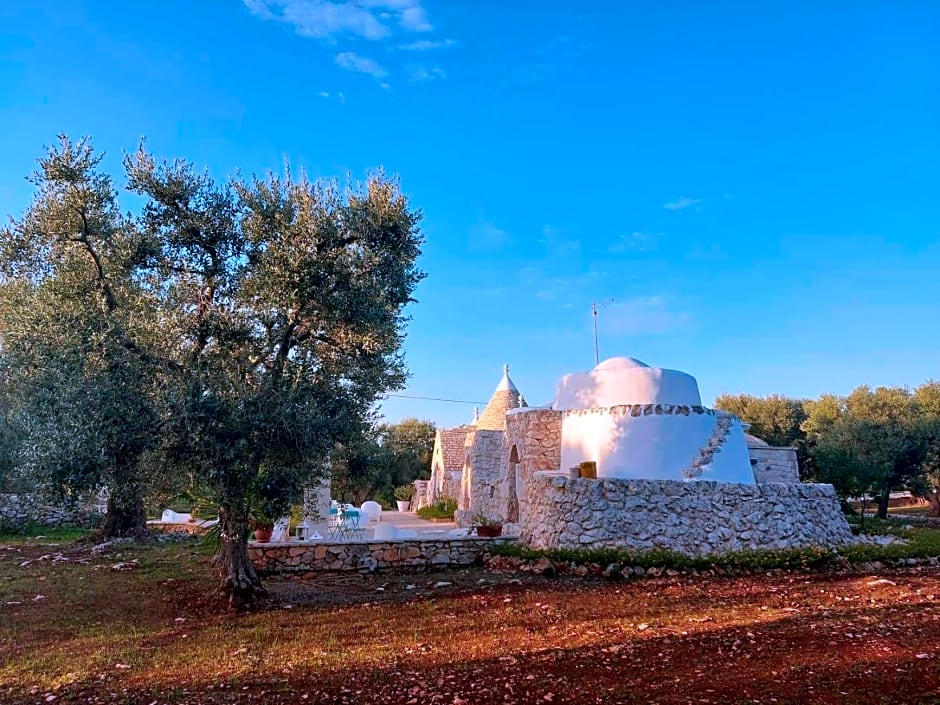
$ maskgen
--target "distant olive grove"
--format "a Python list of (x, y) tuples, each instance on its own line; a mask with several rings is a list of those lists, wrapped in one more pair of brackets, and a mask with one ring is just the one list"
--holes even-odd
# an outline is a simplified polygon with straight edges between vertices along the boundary
[(751, 425), (749, 432), (775, 446), (792, 446), (797, 449), (803, 481), (832, 483), (842, 498), (868, 498), (876, 503), (878, 516), (886, 517), (890, 492), (906, 489), (930, 501), (934, 513), (940, 515), (940, 382), (928, 381), (915, 389), (861, 386), (845, 397), (827, 394), (813, 400), (797, 399), (776, 395), (762, 398), (748, 395), (722, 395), (715, 402), (716, 407), (733, 413)]

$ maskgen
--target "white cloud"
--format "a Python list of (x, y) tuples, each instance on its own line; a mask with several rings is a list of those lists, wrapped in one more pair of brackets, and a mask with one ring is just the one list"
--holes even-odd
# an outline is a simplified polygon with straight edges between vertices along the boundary
[(500, 250), (511, 241), (509, 234), (504, 230), (500, 228), (490, 221), (483, 219), (476, 224), (472, 226), (469, 231), (469, 249), (472, 251), (487, 251)]
[(420, 0), (243, 0), (244, 4), (252, 14), (262, 19), (278, 21), (291, 25), (299, 35), (327, 40), (349, 35), (363, 38), (371, 41), (380, 40), (390, 36), (396, 31), (405, 32), (426, 32), (433, 29)]
[(728, 259), (728, 255), (722, 248), (720, 243), (714, 242), (709, 243), (695, 243), (689, 251), (685, 254), (685, 259), (689, 261), (723, 261)]
[(429, 40), (423, 39), (399, 45), (399, 49), (410, 51), (426, 51), (454, 46), (456, 45), (456, 41), (450, 38), (441, 40)]
[(444, 78), (446, 75), (442, 69), (435, 67), (430, 68), (420, 67), (414, 67), (409, 72), (409, 81), (425, 81), (440, 78)]
[(336, 55), (335, 60), (338, 65), (345, 70), (367, 74), (377, 79), (387, 76), (388, 72), (379, 63), (372, 59), (359, 55), (354, 52), (341, 52)]
[(542, 237), (541, 241), (546, 245), (546, 251), (550, 256), (562, 258), (580, 257), (581, 249), (581, 241), (577, 239), (566, 236), (564, 228), (553, 226), (547, 224), (542, 227)]
[[(522, 280), (524, 284), (533, 288), (536, 298), (545, 301), (558, 300), (559, 303), (572, 303), (576, 306), (582, 305), (587, 306), (589, 301), (587, 292), (596, 290), (598, 286), (607, 286), (606, 280), (611, 276), (607, 271), (591, 269), (574, 275), (550, 275), (537, 269), (529, 268)], [(623, 280), (629, 277), (619, 277)]]
[(664, 204), (663, 207), (668, 210), (681, 210), (704, 203), (704, 199), (685, 197), (684, 196), (679, 198), (675, 201)]
[(660, 295), (637, 297), (621, 302), (614, 301), (601, 316), (604, 320), (600, 323), (605, 333), (617, 335), (659, 334), (667, 333), (690, 326), (693, 320), (688, 313), (674, 310), (667, 297)]
[(404, 8), (401, 12), (400, 23), (403, 28), (413, 31), (420, 32), (426, 32), (431, 30), (432, 26), (428, 20), (425, 10), (417, 3), (409, 7)]
[(320, 91), (317, 95), (324, 98), (330, 98), (330, 93), (325, 91)]
[(632, 252), (646, 252), (658, 249), (661, 233), (648, 233), (640, 231), (633, 231), (635, 232), (621, 234), (618, 240), (609, 247), (609, 251), (613, 253)]

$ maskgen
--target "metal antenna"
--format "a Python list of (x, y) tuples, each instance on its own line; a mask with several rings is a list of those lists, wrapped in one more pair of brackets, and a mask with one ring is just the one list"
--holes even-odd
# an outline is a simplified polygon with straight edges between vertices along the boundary
[(598, 308), (606, 306), (612, 303), (614, 299), (610, 298), (599, 303), (597, 302), (592, 302), (592, 310), (594, 333), (595, 363), (595, 368), (599, 363), (598, 331), (597, 321), (598, 317)]

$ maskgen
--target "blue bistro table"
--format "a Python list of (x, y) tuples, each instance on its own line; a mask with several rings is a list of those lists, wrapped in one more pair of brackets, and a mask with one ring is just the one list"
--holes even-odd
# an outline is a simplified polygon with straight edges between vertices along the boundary
[(364, 529), (361, 525), (363, 516), (360, 510), (356, 509), (339, 507), (332, 507), (329, 511), (329, 535), (331, 539), (340, 540), (348, 540), (361, 539), (364, 534)]

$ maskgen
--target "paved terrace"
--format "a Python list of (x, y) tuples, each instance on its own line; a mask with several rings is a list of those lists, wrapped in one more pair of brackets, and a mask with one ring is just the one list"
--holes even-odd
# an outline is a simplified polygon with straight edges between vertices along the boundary
[[(375, 530), (380, 524), (394, 526), (402, 539), (440, 540), (449, 538), (449, 532), (457, 527), (453, 521), (431, 521), (420, 518), (413, 512), (401, 512), (390, 510), (383, 511), (380, 522), (370, 522), (362, 524), (362, 536), (354, 541), (370, 543), (374, 538)], [(202, 533), (215, 523), (203, 520), (189, 521), (184, 518), (178, 521), (148, 520), (148, 526), (154, 530), (170, 532)], [(331, 538), (328, 524), (325, 522), (314, 525), (312, 531), (318, 533), (322, 538), (298, 543), (292, 536), (287, 542), (276, 542), (303, 545), (315, 543), (335, 543), (340, 541), (335, 538)], [(189, 515), (177, 515), (182, 518)], [(257, 543), (251, 540), (251, 544)]]
[(291, 536), (287, 543), (307, 544), (321, 542), (335, 543), (340, 542), (372, 542), (379, 527), (394, 527), (398, 539), (442, 540), (450, 538), (449, 532), (457, 527), (453, 521), (431, 521), (420, 518), (413, 512), (400, 512), (393, 510), (383, 512), (379, 522), (368, 522), (365, 516), (362, 517), (357, 538), (353, 539), (331, 535), (330, 528), (327, 522), (316, 523), (311, 530), (323, 538), (299, 542)]

